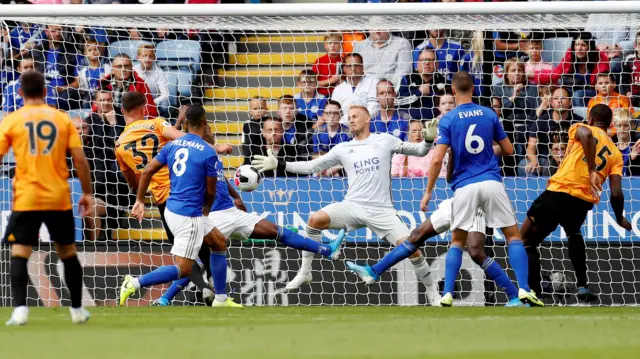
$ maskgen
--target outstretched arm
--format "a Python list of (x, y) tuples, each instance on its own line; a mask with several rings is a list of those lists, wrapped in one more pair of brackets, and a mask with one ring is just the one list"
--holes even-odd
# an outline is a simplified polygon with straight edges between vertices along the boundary
[(319, 172), (337, 165), (341, 163), (338, 157), (335, 153), (333, 149), (326, 154), (310, 161), (288, 162), (276, 158), (271, 149), (267, 150), (267, 156), (256, 155), (251, 163), (255, 167), (262, 172), (276, 169), (298, 174), (310, 174)]

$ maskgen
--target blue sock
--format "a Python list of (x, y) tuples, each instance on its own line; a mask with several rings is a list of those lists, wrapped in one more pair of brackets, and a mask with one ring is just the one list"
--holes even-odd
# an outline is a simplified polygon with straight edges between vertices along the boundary
[(385, 255), (380, 261), (371, 267), (371, 268), (375, 274), (380, 275), (396, 264), (412, 255), (417, 249), (414, 245), (407, 241), (404, 241), (390, 252)]
[(520, 240), (512, 240), (508, 245), (508, 254), (510, 263), (514, 270), (517, 281), (519, 287), (527, 291), (531, 291), (528, 282), (528, 260), (526, 251), (522, 241)]
[(454, 294), (455, 283), (462, 264), (462, 258), (463, 252), (461, 248), (452, 244), (447, 253), (445, 264), (445, 271), (444, 288), (443, 293), (449, 293)]
[(491, 257), (487, 257), (483, 263), (482, 262), (482, 267), (487, 276), (495, 282), (507, 295), (509, 299), (518, 298), (518, 291), (517, 289), (501, 266)]
[(166, 299), (167, 301), (171, 302), (174, 297), (187, 286), (190, 281), (190, 278), (186, 277), (187, 278), (182, 278), (178, 280), (174, 281), (164, 294), (163, 293), (162, 298)]
[(289, 247), (297, 249), (320, 254), (327, 257), (331, 254), (331, 249), (329, 246), (304, 237), (285, 228), (278, 226), (278, 240)]
[(168, 266), (162, 266), (158, 268), (153, 271), (137, 278), (141, 287), (145, 287), (154, 285), (159, 284), (167, 283), (175, 280), (180, 279), (180, 270), (178, 266), (172, 265), (171, 266), (167, 265)]
[(210, 255), (210, 266), (212, 273), (214, 288), (216, 295), (222, 295), (226, 294), (227, 268), (226, 252), (212, 252)]

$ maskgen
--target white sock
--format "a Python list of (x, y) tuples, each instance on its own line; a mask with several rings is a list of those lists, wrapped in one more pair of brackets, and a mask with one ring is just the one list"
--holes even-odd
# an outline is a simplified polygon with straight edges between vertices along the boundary
[(225, 302), (228, 298), (229, 297), (225, 294), (215, 294), (215, 300), (219, 302)]
[[(305, 273), (310, 273), (312, 268), (312, 263), (315, 253), (311, 252), (303, 251), (301, 255), (302, 257), (301, 263), (300, 272)], [(311, 239), (317, 242), (321, 242), (322, 238), (322, 230), (317, 229), (307, 226), (306, 229), (306, 236)]]
[(138, 278), (133, 278), (132, 281), (132, 285), (133, 285), (135, 289), (139, 289), (141, 288)]
[(424, 256), (421, 256), (417, 258), (411, 258), (410, 261), (414, 267), (414, 271), (417, 277), (425, 286), (427, 291), (427, 295), (430, 301), (437, 299), (440, 295), (439, 296), (437, 285), (433, 281), (430, 268)]

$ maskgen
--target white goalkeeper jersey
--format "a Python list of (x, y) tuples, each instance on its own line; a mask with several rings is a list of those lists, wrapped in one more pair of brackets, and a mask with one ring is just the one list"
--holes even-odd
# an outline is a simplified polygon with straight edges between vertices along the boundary
[(286, 171), (296, 173), (315, 173), (339, 165), (343, 166), (347, 174), (349, 187), (345, 199), (362, 205), (380, 208), (393, 208), (391, 193), (391, 158), (394, 153), (401, 153), (409, 155), (425, 156), (431, 146), (425, 142), (417, 143), (403, 142), (390, 134), (382, 134), (372, 134), (365, 140), (353, 140), (338, 144), (327, 153), (311, 161), (305, 162), (287, 162)]

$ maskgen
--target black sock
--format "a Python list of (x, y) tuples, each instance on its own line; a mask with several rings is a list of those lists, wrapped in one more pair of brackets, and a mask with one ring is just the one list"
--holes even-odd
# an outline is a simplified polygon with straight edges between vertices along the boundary
[(194, 263), (192, 270), (192, 272), (190, 278), (191, 280), (201, 291), (205, 289), (211, 289), (207, 282), (203, 279), (203, 273), (202, 269), (198, 263)]
[(62, 260), (64, 267), (64, 271), (65, 281), (70, 294), (71, 300), (71, 308), (80, 308), (82, 305), (82, 284), (83, 270), (77, 257), (75, 255), (69, 258)]
[(11, 279), (11, 288), (15, 307), (26, 306), (27, 285), (29, 281), (27, 265), (28, 259), (20, 257), (11, 257), (11, 265), (10, 269)]
[(569, 256), (576, 276), (576, 283), (578, 287), (586, 287), (587, 285), (586, 246), (583, 238), (581, 234), (576, 234), (569, 236), (568, 241)]
[(542, 291), (541, 282), (541, 272), (540, 255), (537, 246), (526, 246), (525, 248), (527, 253), (528, 261), (529, 275), (528, 280), (530, 288), (533, 291), (538, 295), (541, 295)]
[(212, 277), (212, 273), (210, 267), (210, 251), (208, 247), (209, 246), (203, 245), (200, 250), (198, 256), (202, 263), (205, 270), (207, 274), (207, 278), (208, 278)]

